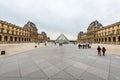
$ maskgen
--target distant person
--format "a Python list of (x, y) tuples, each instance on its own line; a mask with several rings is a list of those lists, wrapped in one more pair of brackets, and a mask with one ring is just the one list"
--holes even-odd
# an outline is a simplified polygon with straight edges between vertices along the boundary
[(83, 43), (82, 47), (83, 45), (83, 50), (85, 46)]
[(91, 45), (87, 44), (88, 48), (90, 48), (90, 46)]
[(59, 46), (62, 46), (64, 44), (60, 43), (59, 42)]
[(97, 49), (98, 51), (98, 56), (101, 56), (101, 49), (99, 45)]
[(106, 51), (105, 47), (102, 48), (103, 56), (105, 56), (105, 53)]
[(75, 41), (74, 44), (75, 46)]
[(37, 45), (35, 45), (35, 48), (37, 48)]
[(80, 50), (81, 45), (79, 43), (78, 47)]
[(85, 48), (88, 48), (87, 45), (88, 44), (85, 44)]
[(48, 44), (45, 43), (44, 45), (46, 46)]

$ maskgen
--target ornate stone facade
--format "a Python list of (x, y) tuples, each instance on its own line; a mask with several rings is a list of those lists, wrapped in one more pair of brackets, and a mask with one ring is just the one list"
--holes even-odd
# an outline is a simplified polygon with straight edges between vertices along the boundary
[(38, 30), (35, 24), (29, 21), (27, 22), (28, 23), (23, 26), (25, 27), (22, 27), (9, 23), (5, 21), (0, 20), (0, 43), (18, 43), (33, 42), (42, 42), (47, 40), (46, 37), (47, 39), (47, 35), (45, 35), (38, 33)]
[(93, 21), (89, 26), (86, 33), (84, 33), (80, 32), (78, 35), (77, 41), (79, 42), (83, 42), (96, 43), (111, 44), (120, 44), (120, 22), (115, 23), (107, 26), (102, 26), (101, 22), (100, 24), (97, 20), (95, 21)]

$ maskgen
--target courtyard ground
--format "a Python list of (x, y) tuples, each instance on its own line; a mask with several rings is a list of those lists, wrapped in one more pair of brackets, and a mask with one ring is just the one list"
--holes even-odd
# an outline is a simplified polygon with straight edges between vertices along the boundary
[[(45, 46), (43, 45), (42, 47), (34, 48), (34, 44), (29, 43), (31, 44), (26, 44), (28, 45), (33, 45), (31, 49), (27, 50), (21, 50), (24, 48), (20, 47), (16, 48), (17, 46), (15, 47), (16, 51), (18, 52), (13, 54), (15, 55), (10, 55), (11, 54), (12, 54), (12, 51), (9, 51), (9, 55), (3, 57), (0, 57), (0, 80), (120, 80), (120, 56), (118, 56), (120, 53), (119, 54), (120, 46), (118, 45), (113, 45), (93, 44), (91, 49), (78, 49), (77, 45), (71, 44), (60, 46), (52, 44), (47, 44), (47, 46)], [(96, 49), (98, 45), (103, 46), (105, 46), (107, 50), (106, 55), (107, 56), (99, 56), (97, 55), (97, 51)], [(4, 48), (5, 50), (9, 49), (9, 47), (8, 48)], [(25, 47), (27, 48), (25, 49), (29, 48), (31, 47)], [(17, 50), (17, 49), (21, 51), (20, 52), (18, 51)], [(0, 48), (1, 49), (4, 47)]]

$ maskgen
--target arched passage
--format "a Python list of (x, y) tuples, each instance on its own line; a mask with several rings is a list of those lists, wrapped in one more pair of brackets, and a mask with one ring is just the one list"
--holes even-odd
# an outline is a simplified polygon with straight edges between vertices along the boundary
[(120, 37), (119, 35), (118, 40), (120, 43)]
[(11, 35), (10, 40), (11, 41), (13, 41), (13, 37)]
[(111, 42), (111, 37), (109, 37), (109, 42)]
[(24, 39), (22, 37), (22, 43)]
[(2, 36), (0, 34), (0, 41), (2, 41)]
[(102, 37), (102, 41), (103, 43), (103, 39)]
[(15, 43), (17, 41), (17, 37), (15, 37)]
[(24, 40), (26, 41), (26, 37)]
[(105, 38), (105, 42), (107, 42), (107, 38)]
[(8, 36), (5, 36), (4, 39), (4, 41), (8, 41)]
[(19, 38), (19, 43), (20, 41), (20, 36)]
[(113, 37), (113, 42), (116, 42), (116, 37)]

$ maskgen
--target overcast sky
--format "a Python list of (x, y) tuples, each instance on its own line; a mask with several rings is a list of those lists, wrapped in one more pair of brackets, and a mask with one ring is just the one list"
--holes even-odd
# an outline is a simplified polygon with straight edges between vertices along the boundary
[(23, 27), (29, 20), (36, 24), (40, 34), (44, 30), (51, 39), (55, 39), (62, 33), (69, 39), (77, 39), (77, 34), (81, 31), (87, 32), (86, 31), (86, 30), (91, 22), (95, 20), (97, 20), (105, 26), (120, 21), (120, 0), (0, 0), (0, 19), (17, 25)]

